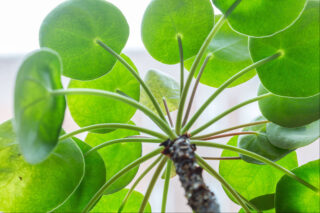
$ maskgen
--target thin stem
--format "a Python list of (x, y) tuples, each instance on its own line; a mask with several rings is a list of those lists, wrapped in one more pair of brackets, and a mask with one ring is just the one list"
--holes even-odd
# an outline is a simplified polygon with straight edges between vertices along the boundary
[(107, 51), (121, 62), (128, 70), (138, 81), (141, 85), (150, 99), (159, 115), (162, 119), (163, 121), (167, 120), (165, 118), (165, 116), (161, 109), (159, 104), (156, 100), (150, 89), (145, 83), (133, 67), (129, 64), (117, 53), (104, 43), (101, 41), (97, 39), (96, 42), (98, 44)]
[(172, 161), (168, 160), (166, 170), (165, 176), (165, 180), (163, 192), (162, 203), (161, 209), (161, 213), (165, 213), (166, 211), (167, 198), (169, 186), (170, 181), (171, 177), (171, 176)]
[(163, 149), (163, 147), (161, 147), (139, 158), (132, 162), (128, 165), (122, 169), (107, 181), (98, 191), (92, 198), (87, 205), (83, 211), (84, 212), (89, 212), (103, 194), (106, 189), (117, 180), (125, 174), (142, 163), (159, 154)]
[(199, 156), (200, 155), (195, 154), (196, 160), (197, 158), (197, 163), (203, 168), (211, 175), (217, 179), (225, 188), (226, 189), (231, 193), (234, 198), (242, 207), (247, 213), (250, 213), (251, 211), (243, 201), (236, 190), (217, 172), (203, 159)]
[(197, 89), (202, 75), (205, 68), (208, 62), (212, 57), (212, 56), (210, 53), (205, 59), (201, 67), (196, 80), (192, 91), (188, 105), (184, 119), (182, 123), (182, 125), (183, 127), (186, 123), (188, 119), (191, 109), (196, 92)]
[(144, 211), (150, 196), (153, 190), (155, 184), (164, 166), (168, 159), (166, 158), (164, 158), (160, 163), (155, 172), (150, 182), (146, 192), (145, 194), (139, 210), (140, 213), (143, 213)]
[(157, 132), (141, 127), (140, 127), (133, 125), (128, 124), (112, 123), (108, 123), (104, 124), (96, 124), (80, 128), (80, 129), (74, 131), (61, 136), (60, 136), (59, 140), (64, 140), (73, 136), (79, 134), (83, 132), (101, 129), (125, 129), (134, 130), (148, 134), (156, 137), (162, 139), (167, 139), (167, 136)]
[(179, 48), (180, 64), (180, 95), (181, 97), (182, 93), (184, 86), (184, 64), (183, 47), (180, 33), (179, 35), (177, 35), (178, 44)]
[(144, 172), (137, 178), (130, 189), (127, 193), (120, 206), (118, 210), (118, 213), (121, 213), (127, 202), (132, 193), (136, 187), (140, 182), (159, 162), (159, 161), (165, 156), (161, 155), (144, 171)]
[(208, 134), (196, 136), (194, 137), (190, 137), (193, 139), (198, 139), (202, 140), (203, 138), (207, 138), (213, 136), (226, 132), (245, 127), (258, 125), (268, 123), (271, 121), (259, 121), (257, 122), (253, 122), (240, 125), (235, 126), (230, 128), (225, 129), (214, 132)]
[(84, 154), (87, 156), (91, 153), (96, 151), (107, 146), (118, 143), (129, 142), (137, 142), (154, 143), (160, 143), (164, 140), (152, 138), (123, 138), (119, 139), (116, 139), (108, 141), (107, 141), (96, 146), (92, 148)]
[(211, 142), (202, 141), (198, 140), (191, 140), (191, 143), (200, 146), (211, 147), (228, 150), (237, 152), (239, 153), (255, 159), (271, 166), (283, 172), (290, 177), (296, 180), (307, 187), (316, 192), (319, 193), (319, 189), (316, 187), (307, 182), (300, 178), (290, 171), (274, 162), (260, 155), (250, 151), (233, 146)]
[(211, 125), (227, 115), (236, 110), (251, 103), (255, 102), (264, 98), (268, 97), (272, 95), (271, 93), (266, 93), (268, 94), (261, 95), (243, 102), (229, 109), (217, 116), (200, 127), (190, 133), (192, 137), (194, 135), (195, 135), (200, 132), (204, 130)]
[(203, 159), (208, 160), (239, 160), (242, 158), (240, 157), (204, 157), (202, 156)]
[(259, 133), (252, 131), (247, 131), (245, 132), (240, 132), (230, 133), (217, 135), (205, 138), (201, 138), (201, 140), (209, 140), (221, 138), (234, 136), (239, 135), (240, 135), (256, 134), (256, 135)]
[(152, 120), (165, 132), (169, 135), (169, 137), (173, 139), (177, 137), (175, 133), (171, 129), (167, 123), (160, 118), (153, 112), (149, 109), (135, 100), (116, 93), (111, 92), (102, 90), (90, 89), (69, 89), (65, 90), (61, 89), (62, 90), (55, 90), (51, 91), (51, 94), (56, 95), (93, 95), (106, 97), (111, 98), (115, 100), (121, 101), (125, 103), (138, 109), (143, 112)]
[(183, 133), (189, 130), (194, 123), (203, 112), (215, 98), (231, 84), (236, 80), (241, 77), (248, 72), (254, 69), (271, 61), (277, 59), (280, 55), (281, 57), (281, 53), (277, 53), (273, 55), (265, 58), (245, 68), (230, 78), (219, 87), (206, 101), (198, 110), (192, 117), (189, 121), (184, 127), (182, 131)]
[(163, 102), (168, 118), (169, 122), (171, 126), (172, 127), (173, 127), (173, 123), (171, 115), (166, 101), (165, 97), (163, 97)]

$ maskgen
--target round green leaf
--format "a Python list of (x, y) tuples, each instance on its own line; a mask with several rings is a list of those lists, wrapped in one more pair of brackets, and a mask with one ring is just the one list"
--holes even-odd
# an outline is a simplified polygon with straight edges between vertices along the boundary
[[(102, 157), (105, 163), (106, 169), (106, 180), (108, 180), (119, 171), (133, 161), (140, 157), (142, 153), (142, 147), (141, 143), (133, 143), (126, 142), (122, 143), (119, 143), (104, 147), (98, 151)], [(140, 133), (135, 131), (119, 129), (112, 132), (105, 134), (89, 133), (85, 140), (85, 141), (92, 146), (96, 146), (104, 142), (109, 141), (115, 139), (123, 138), (134, 135), (138, 135)], [(137, 168), (133, 169), (124, 175), (111, 185), (106, 191), (107, 194), (116, 192), (123, 188), (130, 183), (135, 176), (138, 170), (138, 166)]]
[[(261, 211), (260, 213), (263, 211), (263, 213), (274, 213), (275, 211), (275, 205), (274, 201), (275, 197), (275, 194), (268, 194), (266, 195), (260, 196), (252, 199), (251, 198), (250, 203), (254, 205), (257, 209)], [(240, 213), (245, 213), (245, 211), (242, 207), (239, 212)], [(254, 212), (258, 212), (256, 211), (251, 211)]]
[[(319, 81), (319, 65), (319, 1), (314, 1), (310, 0), (301, 16), (292, 26), (281, 32), (273, 36), (264, 38), (250, 38), (249, 45), (252, 58), (254, 62), (255, 62), (279, 52), (283, 53), (280, 57), (262, 66), (257, 68), (258, 75), (262, 83), (266, 89), (275, 94), (283, 96), (296, 97), (306, 97), (315, 95), (320, 92)], [(276, 6), (277, 6), (277, 3), (272, 3)], [(290, 8), (288, 4), (285, 5)], [(300, 2), (300, 0), (294, 2)]]
[[(243, 0), (240, 3), (229, 16), (228, 20), (233, 29), (241, 33), (252, 36), (265, 36), (273, 34), (282, 30), (295, 21), (299, 16), (305, 5), (306, 1), (307, 0)], [(224, 13), (228, 10), (235, 1), (236, 0), (213, 0), (214, 5), (218, 8)]]
[[(284, 173), (268, 165), (260, 165), (248, 163), (241, 160), (236, 161), (220, 161), (219, 167), (219, 171), (222, 176), (243, 196), (247, 199), (250, 200), (259, 196), (269, 194), (273, 194), (276, 188), (276, 184), (281, 177), (282, 177)], [(280, 165), (288, 169), (292, 169), (298, 166), (296, 153), (292, 152), (282, 159), (277, 162)], [(223, 150), (221, 157), (239, 157), (238, 153), (226, 150)], [(228, 142), (228, 145), (237, 146), (237, 135)], [(227, 193), (230, 198), (233, 199), (231, 195)]]
[(64, 69), (63, 74), (68, 77), (80, 80), (89, 80), (97, 78), (107, 73), (113, 66), (116, 62), (115, 58), (96, 43), (97, 38), (105, 43), (118, 53), (120, 53), (127, 41), (129, 34), (129, 28), (126, 20), (120, 10), (110, 3), (103, 0), (70, 0), (61, 4), (56, 8), (46, 17), (41, 26), (40, 33), (40, 46), (54, 49), (61, 55)]
[[(207, 55), (211, 54), (212, 58), (208, 62), (206, 66), (200, 79), (200, 82), (209, 86), (218, 87), (232, 76), (251, 64), (252, 62), (248, 47), (248, 37), (240, 34), (234, 31), (229, 27), (228, 23), (224, 23), (218, 32), (212, 40), (204, 55), (204, 56), (201, 60), (200, 64), (203, 63)], [(251, 71), (235, 81), (228, 87), (232, 87), (240, 84), (252, 78), (256, 73), (255, 69)], [(195, 58), (195, 56), (185, 61), (185, 65), (186, 69), (190, 70)], [(221, 15), (215, 15), (215, 23), (221, 18)], [(199, 72), (200, 68), (199, 66), (195, 75), (197, 76)]]
[(50, 157), (41, 163), (34, 165), (26, 163), (19, 151), (13, 130), (11, 120), (0, 125), (0, 211), (7, 212), (48, 212), (53, 210), (63, 203), (78, 187), (84, 175), (84, 159), (80, 149), (73, 140), (69, 139), (60, 142), (55, 150)]
[(62, 123), (64, 118), (64, 114), (66, 105), (64, 96), (54, 96), (50, 95), (50, 90), (61, 89), (62, 87), (60, 78), (61, 64), (58, 54), (48, 49), (40, 49), (28, 55), (20, 67), (16, 80), (15, 86), (14, 103), (14, 122), (18, 141), (23, 155), (28, 162), (34, 164), (39, 163), (47, 158), (57, 145)]
[(180, 61), (179, 49), (177, 36), (180, 36), (182, 41), (184, 59), (186, 59), (196, 55), (202, 44), (212, 28), (214, 23), (214, 15), (212, 6), (209, 0), (152, 0), (145, 12), (142, 23), (142, 39), (145, 46), (151, 56), (157, 60), (166, 64), (174, 64)]
[[(54, 212), (82, 212), (91, 199), (105, 182), (106, 178), (106, 169), (102, 158), (99, 153), (95, 152), (85, 157), (85, 174), (83, 178), (81, 183), (77, 189), (67, 201), (61, 206)], [(72, 138), (77, 144), (82, 151), (83, 155), (92, 148), (90, 146), (77, 138)]]
[[(163, 102), (163, 97), (165, 98), (169, 109), (169, 111), (173, 111), (177, 109), (179, 104), (180, 96), (180, 89), (179, 85), (174, 78), (160, 71), (154, 70), (149, 70), (146, 75), (144, 79), (144, 81), (151, 91), (160, 105), (162, 109), (163, 112), (166, 112)], [(150, 99), (144, 90), (141, 90), (141, 94), (140, 99), (141, 103), (151, 109), (155, 112), (157, 112), (153, 104), (150, 100)]]
[(277, 147), (284, 149), (289, 149), (291, 150), (299, 148), (307, 145), (317, 140), (320, 136), (320, 129), (319, 131), (320, 124), (319, 120), (309, 124), (301, 127), (291, 128), (282, 127), (277, 125), (273, 123), (268, 123), (267, 126), (267, 136), (271, 144), (272, 144)]
[[(127, 189), (122, 189), (122, 190), (116, 193), (108, 195), (104, 195), (99, 201), (95, 207), (90, 211), (92, 212), (118, 212), (118, 210), (122, 202), (126, 195), (129, 190)], [(144, 196), (139, 192), (137, 191), (133, 191), (125, 206), (122, 211), (122, 212), (127, 213), (139, 212), (140, 206), (142, 202)], [(148, 202), (144, 211), (145, 212), (151, 213), (151, 207), (149, 203), (150, 202)]]
[[(112, 99), (100, 96), (90, 95), (71, 95), (67, 97), (68, 106), (74, 120), (80, 127), (102, 123), (127, 123), (136, 112), (135, 108), (125, 103)], [(140, 84), (124, 66), (118, 61), (109, 73), (102, 77), (94, 80), (88, 81), (71, 80), (68, 88), (83, 88), (98, 89), (113, 92), (121, 91), (132, 98), (138, 101), (140, 94)], [(121, 56), (133, 67), (135, 66), (130, 59), (124, 55)]]
[[(308, 188), (295, 180), (291, 178), (287, 176), (283, 176), (277, 185), (276, 194), (275, 204), (277, 212), (294, 212), (298, 213), (313, 212), (320, 212), (320, 194), (313, 191)], [(291, 171), (307, 182), (317, 187), (320, 186), (320, 160), (315, 160), (299, 167)]]

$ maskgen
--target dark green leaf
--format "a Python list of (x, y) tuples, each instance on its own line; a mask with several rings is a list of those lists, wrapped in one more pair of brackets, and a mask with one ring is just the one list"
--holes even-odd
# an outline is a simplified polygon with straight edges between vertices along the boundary
[[(75, 121), (80, 127), (102, 123), (127, 123), (137, 110), (125, 103), (112, 99), (100, 96), (88, 95), (72, 95), (67, 97), (68, 105), (72, 116)], [(134, 99), (138, 101), (140, 94), (140, 85), (136, 79), (132, 75), (118, 60), (115, 65), (109, 73), (102, 77), (94, 80), (88, 81), (71, 80), (68, 88), (83, 88), (98, 89), (107, 91), (116, 92), (119, 90)], [(131, 66), (135, 67), (131, 60), (123, 54), (122, 56)]]
[[(228, 20), (233, 29), (234, 29), (241, 33), (252, 36), (264, 36), (273, 34), (279, 31), (284, 29), (298, 18), (305, 5), (306, 0), (280, 0), (282, 1), (274, 0), (242, 0), (240, 3), (228, 18)], [(235, 1), (236, 0), (213, 0), (213, 2), (217, 8), (218, 8), (224, 13), (228, 10)]]
[[(144, 81), (151, 91), (160, 105), (163, 111), (164, 112), (165, 112), (165, 108), (163, 102), (163, 97), (165, 98), (169, 109), (169, 111), (173, 111), (177, 109), (179, 104), (180, 96), (180, 89), (179, 85), (174, 78), (162, 72), (155, 70), (149, 70), (146, 75), (144, 79)], [(157, 112), (154, 107), (152, 103), (144, 90), (142, 90), (141, 93), (141, 103), (151, 109), (155, 112)]]
[[(265, 98), (259, 101), (259, 105), (261, 113), (269, 120), (279, 125), (286, 127), (297, 127), (305, 125), (317, 120), (320, 118), (320, 110), (319, 112), (320, 104), (320, 95), (316, 95), (311, 97), (301, 98), (284, 97), (273, 95), (273, 96)], [(258, 95), (264, 94), (268, 92), (262, 85), (260, 85)]]
[(20, 67), (16, 80), (15, 86), (14, 107), (14, 122), (18, 141), (23, 155), (28, 162), (34, 164), (39, 163), (47, 158), (57, 145), (62, 123), (64, 118), (65, 109), (66, 105), (64, 96), (52, 96), (50, 93), (51, 90), (60, 89), (62, 88), (60, 77), (61, 67), (60, 59), (58, 54), (48, 49), (41, 49), (29, 54)]
[(32, 165), (25, 162), (19, 151), (13, 130), (11, 120), (0, 125), (0, 211), (7, 212), (48, 212), (53, 210), (63, 203), (76, 189), (79, 185), (84, 175), (84, 159), (80, 149), (73, 140), (69, 139), (61, 141), (50, 157), (43, 162), (36, 165)]
[[(133, 161), (140, 157), (142, 153), (142, 147), (141, 143), (135, 143), (124, 142), (107, 146), (99, 150), (98, 151), (102, 157), (105, 163), (106, 169), (106, 180), (108, 180), (120, 170)], [(140, 133), (135, 131), (119, 129), (112, 132), (105, 134), (89, 133), (85, 140), (89, 144), (92, 146), (96, 146), (104, 142), (109, 141), (114, 139), (123, 138), (134, 135), (138, 135)], [(123, 188), (132, 181), (136, 174), (139, 168), (135, 168), (120, 178), (107, 189), (105, 193), (113, 193)]]
[[(319, 69), (319, 1), (315, 1), (309, 0), (306, 8), (298, 20), (291, 26), (285, 30), (271, 37), (259, 38), (250, 38), (250, 51), (254, 62), (255, 62), (281, 51), (282, 56), (262, 66), (257, 68), (258, 75), (263, 84), (266, 89), (275, 94), (283, 96), (296, 97), (306, 97), (318, 94), (320, 90), (319, 83), (320, 74)], [(287, 5), (286, 1), (282, 1), (289, 10), (291, 5)], [(293, 5), (300, 4), (297, 2), (302, 2), (304, 1), (297, 0)], [(277, 6), (278, 2), (273, 4)]]
[(307, 145), (315, 141), (319, 138), (320, 134), (320, 129), (319, 131), (320, 124), (319, 120), (309, 124), (301, 127), (291, 128), (282, 127), (277, 125), (273, 123), (268, 123), (267, 126), (267, 136), (271, 144), (272, 144), (277, 147), (284, 149), (289, 149), (291, 150), (299, 148)]
[(97, 78), (107, 73), (112, 68), (117, 60), (96, 43), (97, 38), (102, 41), (118, 53), (120, 53), (127, 41), (129, 34), (129, 28), (126, 20), (120, 10), (113, 5), (103, 0), (70, 0), (61, 4), (56, 8), (46, 17), (41, 26), (40, 33), (40, 47), (49, 47), (55, 50), (61, 55), (64, 67), (63, 74), (68, 77), (81, 80), (89, 80)]
[[(92, 210), (91, 212), (118, 212), (118, 210), (122, 202), (128, 191), (128, 189), (122, 189), (122, 190), (116, 193), (108, 195), (104, 195), (97, 204)], [(139, 192), (137, 191), (133, 191), (124, 208), (121, 212), (128, 213), (138, 212), (142, 201), (144, 196)], [(148, 212), (151, 213), (151, 207), (149, 203), (148, 202), (144, 212)]]
[[(250, 200), (259, 196), (275, 193), (276, 185), (279, 179), (283, 176), (283, 172), (280, 171), (268, 165), (260, 165), (248, 163), (244, 161), (240, 160), (236, 161), (226, 161), (220, 161), (219, 170), (220, 174), (243, 196), (247, 199)], [(288, 155), (276, 163), (288, 169), (292, 169), (298, 166), (297, 157), (295, 152), (293, 152)], [(235, 152), (224, 150), (221, 156), (224, 157), (238, 157), (239, 155)], [(228, 143), (228, 145), (236, 146), (237, 142), (237, 136), (232, 138)], [(231, 195), (227, 193), (230, 198), (232, 199)]]
[[(308, 188), (295, 180), (291, 178), (286, 175), (278, 182), (276, 191), (276, 195), (275, 204), (277, 212), (293, 212), (297, 213), (316, 212), (320, 212), (320, 194), (313, 191)], [(291, 171), (296, 175), (309, 183), (319, 188), (320, 184), (320, 160), (315, 160), (299, 167)]]
[[(209, 86), (218, 87), (232, 76), (244, 68), (252, 64), (252, 62), (248, 47), (248, 37), (240, 34), (234, 31), (230, 27), (226, 22), (212, 40), (203, 57), (200, 63), (202, 64), (209, 53), (213, 56), (208, 62), (204, 71), (201, 77), (200, 82)], [(235, 86), (240, 84), (250, 79), (257, 73), (253, 70), (248, 73), (234, 82), (229, 87)], [(193, 57), (185, 61), (185, 67), (190, 70), (195, 57)], [(221, 15), (215, 15), (215, 23), (221, 18)], [(196, 72), (196, 75), (198, 75), (200, 68), (200, 66)]]
[[(67, 201), (61, 206), (54, 212), (82, 212), (91, 199), (105, 182), (106, 178), (106, 169), (102, 157), (96, 152), (85, 157), (85, 175), (80, 185), (77, 189)], [(72, 138), (77, 144), (80, 148), (83, 154), (92, 148), (82, 141), (76, 138)]]
[(183, 48), (184, 59), (186, 59), (196, 55), (202, 44), (212, 28), (214, 23), (214, 15), (212, 6), (209, 0), (181, 0), (177, 1), (167, 0), (152, 0), (145, 12), (142, 23), (142, 39), (145, 46), (149, 53), (158, 61), (168, 64), (173, 64), (178, 63), (180, 59), (179, 54), (179, 49), (177, 36), (181, 36)]

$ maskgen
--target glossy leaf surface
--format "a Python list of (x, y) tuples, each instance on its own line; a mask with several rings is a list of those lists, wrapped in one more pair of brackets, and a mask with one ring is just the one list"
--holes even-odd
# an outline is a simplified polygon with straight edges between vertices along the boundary
[[(278, 180), (283, 176), (283, 172), (280, 171), (268, 165), (259, 165), (245, 162), (241, 160), (235, 161), (229, 161), (220, 161), (219, 167), (219, 171), (222, 176), (243, 196), (247, 199), (250, 200), (254, 198), (268, 194), (274, 194)], [(295, 152), (292, 152), (282, 159), (277, 162), (280, 165), (290, 170), (298, 166), (297, 157)], [(230, 151), (224, 150), (221, 156), (224, 157), (239, 157), (238, 153)], [(228, 145), (237, 146), (237, 135), (228, 142)], [(227, 193), (231, 199), (231, 195)]]
[[(165, 98), (169, 109), (169, 111), (173, 111), (177, 109), (179, 104), (180, 96), (180, 90), (179, 83), (172, 77), (160, 71), (154, 70), (149, 70), (146, 75), (144, 79), (145, 82), (147, 86), (148, 86), (155, 97), (157, 101), (160, 105), (162, 109), (163, 112), (166, 112), (165, 109), (163, 102), (163, 97)], [(152, 103), (144, 90), (141, 90), (141, 103), (151, 109), (155, 112), (157, 112), (154, 107)]]
[[(102, 157), (105, 163), (106, 169), (106, 180), (108, 180), (120, 170), (127, 165), (141, 156), (142, 152), (142, 147), (141, 143), (124, 143), (126, 142), (109, 145), (103, 148), (98, 151)], [(105, 134), (89, 133), (85, 140), (89, 144), (92, 146), (96, 146), (104, 142), (109, 141), (115, 139), (123, 138), (134, 135), (138, 135), (139, 133), (135, 131), (119, 129), (112, 132)], [(137, 167), (121, 177), (108, 188), (105, 193), (113, 193), (123, 188), (130, 183), (135, 176), (139, 168)]]
[[(57, 212), (82, 212), (91, 199), (100, 188), (105, 182), (106, 178), (106, 169), (102, 158), (99, 153), (95, 152), (85, 157), (85, 174), (83, 178), (81, 183), (77, 189), (65, 203), (54, 211)], [(82, 151), (83, 155), (92, 148), (87, 144), (77, 138), (72, 138), (77, 144)]]
[[(248, 47), (248, 37), (244, 35), (239, 34), (230, 28), (227, 22), (222, 25), (222, 26), (218, 32), (212, 40), (203, 57), (200, 63), (201, 65), (203, 63), (207, 55), (211, 53), (212, 57), (208, 62), (204, 71), (201, 77), (200, 82), (209, 86), (218, 87), (232, 76), (234, 75), (244, 68), (252, 64), (252, 62)], [(238, 85), (250, 79), (257, 73), (253, 70), (237, 80), (228, 87), (230, 87)], [(185, 65), (186, 69), (190, 70), (195, 57), (193, 57), (185, 61)], [(215, 15), (215, 23), (221, 18), (221, 15)], [(197, 76), (199, 72), (200, 66), (195, 75)]]
[(80, 149), (73, 140), (69, 139), (61, 141), (50, 157), (43, 162), (36, 165), (32, 165), (25, 162), (20, 152), (16, 142), (16, 137), (10, 120), (0, 125), (0, 211), (7, 212), (47, 212), (51, 211), (63, 203), (76, 189), (79, 185), (84, 175), (84, 159)]
[[(125, 103), (112, 99), (100, 96), (88, 95), (71, 95), (67, 97), (68, 105), (72, 116), (75, 121), (80, 127), (102, 123), (127, 123), (137, 110)], [(136, 79), (132, 75), (118, 60), (115, 65), (109, 73), (102, 77), (94, 80), (88, 81), (71, 80), (68, 88), (83, 88), (98, 89), (113, 92), (121, 91), (132, 98), (138, 101), (140, 94), (140, 85)], [(131, 60), (123, 54), (122, 56), (131, 66), (135, 67)]]
[[(319, 67), (319, 1), (310, 0), (300, 18), (291, 26), (285, 30), (271, 37), (259, 38), (251, 38), (249, 43), (251, 55), (254, 62), (258, 61), (264, 58), (272, 55), (278, 52), (282, 53), (282, 56), (264, 65), (257, 68), (258, 75), (262, 83), (266, 89), (275, 94), (283, 96), (296, 97), (306, 97), (318, 94), (320, 90), (319, 83), (320, 74)], [(291, 7), (286, 4), (289, 9)]]
[(61, 4), (56, 8), (46, 17), (41, 26), (40, 33), (40, 46), (54, 49), (61, 55), (63, 63), (63, 74), (68, 77), (80, 80), (89, 80), (97, 78), (107, 73), (113, 66), (116, 62), (115, 58), (96, 43), (97, 38), (105, 43), (119, 54), (125, 45), (129, 35), (129, 28), (126, 19), (118, 8), (104, 0), (70, 0)]
[(48, 49), (40, 49), (28, 55), (23, 62), (19, 69), (15, 84), (14, 105), (14, 122), (18, 140), (22, 153), (27, 161), (33, 164), (40, 163), (48, 157), (57, 145), (62, 123), (64, 118), (65, 109), (66, 105), (64, 96), (52, 96), (50, 93), (51, 90), (60, 89), (62, 88), (60, 77), (61, 67), (60, 59), (57, 53)]
[[(252, 36), (264, 36), (273, 34), (285, 28), (297, 19), (303, 9), (305, 5), (306, 0), (280, 0), (282, 1), (274, 0), (242, 0), (240, 3), (229, 16), (228, 20), (233, 28), (234, 29), (241, 33)], [(218, 8), (224, 13), (228, 10), (235, 1), (236, 0), (213, 0), (214, 5)]]
[[(108, 195), (104, 195), (97, 204), (92, 210), (91, 212), (118, 212), (118, 210), (120, 206), (128, 191), (128, 189), (122, 189), (122, 190), (116, 193)], [(144, 196), (139, 192), (137, 191), (133, 191), (124, 208), (122, 212), (126, 213), (139, 212), (139, 209)], [(145, 212), (151, 213), (151, 207), (149, 203), (147, 203), (144, 213)]]
[[(310, 212), (320, 212), (320, 194), (313, 191), (288, 176), (284, 176), (277, 185), (276, 194), (275, 204), (277, 212), (295, 212), (299, 213)], [(320, 160), (316, 160), (310, 162), (295, 169), (291, 171), (304, 180), (313, 185), (319, 188), (320, 184)]]
[(142, 23), (142, 39), (145, 46), (149, 53), (157, 60), (166, 64), (174, 64), (180, 61), (178, 41), (177, 38), (178, 34), (181, 38), (183, 47), (184, 60), (196, 55), (196, 54), (212, 28), (214, 23), (214, 15), (212, 6), (209, 0), (152, 0), (145, 12)]

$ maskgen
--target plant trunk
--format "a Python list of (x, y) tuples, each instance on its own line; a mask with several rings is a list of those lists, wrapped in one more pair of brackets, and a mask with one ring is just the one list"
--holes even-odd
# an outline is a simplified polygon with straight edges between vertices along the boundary
[(184, 135), (173, 141), (168, 140), (160, 144), (166, 147), (164, 148), (163, 154), (167, 155), (174, 163), (176, 170), (176, 172), (185, 191), (185, 196), (188, 200), (188, 204), (192, 209), (194, 211), (198, 213), (216, 213), (220, 212), (219, 205), (216, 200), (214, 193), (210, 191), (208, 187), (204, 182), (202, 175), (202, 167), (197, 166), (194, 152), (196, 149), (195, 145), (190, 144), (188, 136)]

